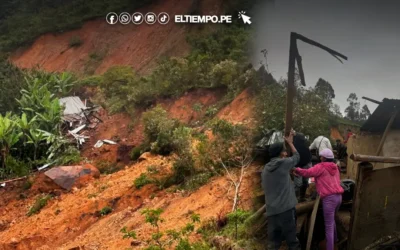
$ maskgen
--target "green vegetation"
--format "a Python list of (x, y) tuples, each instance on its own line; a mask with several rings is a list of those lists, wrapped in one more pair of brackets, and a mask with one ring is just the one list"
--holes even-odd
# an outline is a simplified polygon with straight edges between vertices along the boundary
[[(255, 71), (246, 64), (247, 58), (247, 45), (249, 38), (249, 32), (241, 27), (227, 26), (210, 35), (189, 35), (188, 40), (194, 49), (186, 58), (168, 58), (160, 60), (157, 67), (148, 76), (140, 76), (128, 66), (116, 66), (111, 68), (100, 77), (82, 80), (81, 85), (89, 85), (98, 84), (99, 92), (96, 99), (111, 112), (127, 112), (132, 115), (138, 107), (150, 107), (158, 98), (177, 97), (192, 89), (205, 88), (224, 88), (227, 92), (225, 102), (230, 100), (243, 89), (255, 80)], [(195, 105), (194, 109), (199, 112), (202, 107)], [(92, 61), (102, 59), (95, 57)]]
[(131, 150), (130, 155), (131, 160), (135, 161), (138, 160), (141, 155), (145, 152), (151, 151), (150, 150), (150, 146), (146, 143), (144, 143), (140, 145), (136, 147), (135, 147)]
[(99, 213), (101, 216), (105, 216), (111, 213), (113, 210), (111, 207), (105, 206), (107, 207), (103, 207), (99, 212)]
[(252, 230), (252, 226), (246, 221), (252, 213), (250, 211), (246, 211), (239, 209), (235, 211), (230, 213), (226, 217), (220, 217), (203, 222), (202, 226), (196, 231), (201, 234), (206, 241), (211, 241), (213, 237), (218, 236), (222, 236), (231, 240), (234, 246), (239, 247), (245, 249), (265, 249), (264, 242), (260, 242), (251, 234)]
[(148, 184), (152, 183), (152, 179), (151, 181), (148, 176), (144, 173), (142, 173), (136, 180), (135, 178), (134, 185), (137, 189), (141, 189), (144, 186)]
[[(146, 209), (142, 211), (142, 215), (144, 215), (146, 223), (150, 224), (156, 231), (152, 233), (151, 238), (145, 240), (148, 245), (145, 249), (148, 250), (160, 250), (171, 249), (174, 245), (174, 249), (179, 250), (190, 250), (194, 249), (198, 250), (202, 250), (211, 249), (208, 245), (202, 242), (190, 243), (189, 238), (191, 234), (195, 231), (195, 224), (200, 223), (200, 216), (197, 214), (191, 214), (190, 218), (191, 222), (187, 223), (184, 227), (179, 230), (168, 230), (163, 233), (160, 229), (160, 225), (165, 221), (160, 217), (164, 210), (160, 209)], [(123, 239), (129, 238), (136, 239), (137, 235), (135, 231), (131, 230), (130, 232), (125, 226), (120, 232), (123, 233)]]
[(16, 99), (19, 99), (21, 95), (20, 90), (25, 87), (26, 81), (24, 81), (24, 76), (22, 71), (10, 63), (8, 61), (6, 58), (2, 58), (0, 54), (0, 114), (4, 114), (8, 112), (19, 112), (19, 107)]
[(119, 231), (124, 234), (123, 237), (123, 239), (127, 239), (129, 238), (136, 239), (137, 237), (136, 232), (134, 231), (129, 231), (128, 232), (127, 227), (124, 227)]
[(120, 170), (122, 168), (116, 163), (115, 163), (107, 161), (100, 161), (96, 163), (96, 165), (101, 174), (105, 174), (106, 175), (114, 173)]
[(0, 4), (0, 47), (2, 51), (11, 51), (19, 47), (28, 45), (34, 41), (39, 35), (51, 32), (56, 33), (80, 27), (86, 21), (98, 17), (104, 18), (105, 13), (126, 11), (130, 12), (139, 8), (152, 2), (151, 0), (140, 1), (120, 0), (113, 1), (97, 0), (73, 0), (67, 1), (55, 0), (16, 0), (14, 1), (2, 1)]
[(79, 36), (74, 36), (70, 38), (69, 42), (69, 46), (72, 47), (78, 47), (82, 45), (83, 43), (83, 42)]
[(49, 195), (44, 195), (37, 197), (37, 198), (34, 204), (29, 210), (27, 214), (27, 216), (31, 216), (40, 212), (41, 209), (46, 206), (48, 202), (52, 197)]
[(62, 96), (68, 94), (73, 88), (76, 82), (74, 77), (70, 74), (66, 73), (59, 74), (45, 73), (34, 69), (33, 71), (21, 73), (25, 80), (24, 87), (20, 92), (19, 97), (13, 105), (15, 111), (4, 114), (0, 114), (0, 146), (1, 150), (0, 161), (1, 165), (0, 170), (0, 179), (19, 176), (27, 175), (31, 168), (37, 167), (50, 162), (54, 164), (64, 164), (76, 162), (80, 160), (79, 151), (67, 140), (61, 134), (61, 119), (63, 108), (59, 102), (58, 96)]

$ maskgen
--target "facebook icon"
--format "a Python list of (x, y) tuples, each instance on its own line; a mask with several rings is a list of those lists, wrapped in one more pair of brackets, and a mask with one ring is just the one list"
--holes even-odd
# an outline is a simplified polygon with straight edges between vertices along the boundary
[(106, 19), (107, 23), (113, 25), (117, 23), (118, 17), (117, 19), (117, 14), (113, 12), (109, 13), (108, 13), (106, 17)]

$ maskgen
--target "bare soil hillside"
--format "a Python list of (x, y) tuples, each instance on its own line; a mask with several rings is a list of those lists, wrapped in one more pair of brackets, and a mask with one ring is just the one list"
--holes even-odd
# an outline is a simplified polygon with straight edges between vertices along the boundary
[[(117, 65), (128, 65), (140, 72), (145, 72), (152, 67), (161, 56), (183, 56), (188, 53), (189, 47), (186, 41), (187, 32), (190, 26), (175, 24), (172, 19), (167, 25), (158, 24), (150, 25), (144, 23), (137, 25), (132, 24), (124, 25), (120, 24), (109, 25), (104, 18), (87, 22), (80, 29), (57, 34), (47, 34), (40, 37), (28, 48), (19, 50), (11, 56), (11, 61), (21, 68), (30, 68), (38, 66), (47, 71), (68, 71), (81, 74), (102, 73), (112, 66)], [(166, 12), (173, 18), (175, 14), (187, 14), (191, 7), (192, 1), (167, 0), (169, 1), (159, 1), (153, 5), (139, 10), (142, 14), (150, 11), (155, 13)], [(201, 1), (200, 7), (204, 13), (214, 13), (222, 10), (221, 1), (208, 1)], [(83, 43), (78, 47), (69, 47), (69, 40), (75, 37), (80, 38)]]

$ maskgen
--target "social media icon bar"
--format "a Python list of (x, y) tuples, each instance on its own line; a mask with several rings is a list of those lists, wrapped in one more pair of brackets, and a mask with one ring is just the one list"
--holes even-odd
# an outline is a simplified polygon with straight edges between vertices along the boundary
[(159, 13), (158, 17), (158, 21), (159, 23), (164, 25), (168, 23), (170, 20), (170, 18), (168, 14), (164, 12), (160, 12), (162, 13)]
[(144, 17), (142, 13), (138, 12), (137, 12), (133, 14), (132, 17), (132, 22), (137, 25), (141, 24), (144, 20)]
[(118, 15), (116, 13), (112, 12), (111, 12), (107, 14), (106, 19), (107, 23), (113, 25), (117, 23), (118, 21)]
[(148, 24), (153, 24), (157, 22), (157, 17), (154, 13), (150, 12), (146, 14), (145, 18), (145, 22)]
[(125, 25), (131, 22), (131, 15), (129, 14), (130, 13), (124, 12), (119, 15), (119, 19), (120, 23)]

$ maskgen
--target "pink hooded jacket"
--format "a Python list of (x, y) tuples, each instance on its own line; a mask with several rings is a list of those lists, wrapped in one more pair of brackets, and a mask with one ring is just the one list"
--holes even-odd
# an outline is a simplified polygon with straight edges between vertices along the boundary
[(307, 169), (296, 168), (295, 173), (300, 176), (307, 177), (315, 177), (316, 188), (321, 198), (323, 198), (329, 195), (336, 194), (342, 194), (344, 191), (340, 184), (340, 175), (338, 167), (335, 163), (331, 162), (323, 162), (318, 164), (311, 168)]

